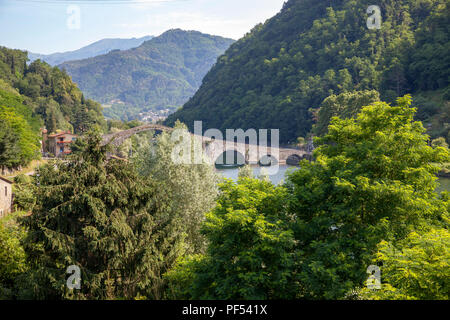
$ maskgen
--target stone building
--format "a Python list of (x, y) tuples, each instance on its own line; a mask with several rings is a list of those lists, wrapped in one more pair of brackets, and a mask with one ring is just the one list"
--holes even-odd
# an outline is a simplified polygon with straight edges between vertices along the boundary
[(12, 206), (12, 188), (13, 182), (5, 178), (0, 176), (0, 218), (4, 217), (7, 214), (11, 212)]
[(46, 129), (43, 132), (43, 151), (53, 154), (56, 157), (61, 157), (71, 153), (70, 145), (77, 139), (77, 135), (73, 134), (69, 131), (62, 132), (54, 134), (48, 135)]

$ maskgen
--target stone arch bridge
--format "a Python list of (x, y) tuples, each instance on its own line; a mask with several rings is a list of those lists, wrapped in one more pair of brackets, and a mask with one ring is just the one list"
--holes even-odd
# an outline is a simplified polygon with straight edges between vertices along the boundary
[[(190, 134), (193, 137), (201, 144), (204, 155), (213, 163), (217, 163), (217, 160), (227, 153), (232, 152), (238, 154), (245, 159), (245, 163), (252, 164), (261, 164), (264, 158), (274, 160), (279, 164), (284, 164), (297, 165), (300, 160), (305, 159), (311, 159), (311, 152), (303, 150), (288, 148), (278, 148), (252, 144), (236, 142)], [(149, 124), (111, 134), (104, 135), (102, 145), (109, 144), (116, 147), (121, 145), (126, 140), (138, 133), (152, 130), (157, 131), (171, 132), (175, 129), (166, 126), (154, 124)]]

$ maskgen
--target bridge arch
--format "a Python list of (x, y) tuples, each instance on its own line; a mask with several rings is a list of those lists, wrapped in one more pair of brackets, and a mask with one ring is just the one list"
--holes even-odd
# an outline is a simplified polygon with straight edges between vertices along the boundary
[(304, 158), (299, 155), (299, 154), (294, 153), (290, 155), (289, 155), (286, 160), (286, 164), (291, 165), (299, 166), (300, 161)]
[(274, 156), (270, 154), (266, 154), (266, 155), (261, 156), (259, 160), (258, 161), (259, 166), (265, 167), (272, 166), (278, 164), (278, 159)]
[(170, 132), (175, 129), (161, 125), (153, 124), (149, 124), (137, 127), (111, 134), (104, 135), (102, 138), (102, 145), (112, 144), (117, 147), (124, 143), (124, 141), (137, 134), (141, 132), (144, 132), (152, 130), (159, 131), (163, 131)]
[(228, 149), (220, 154), (215, 160), (214, 163), (216, 167), (240, 166), (242, 166), (246, 164), (246, 160), (244, 155), (240, 152), (234, 149)]

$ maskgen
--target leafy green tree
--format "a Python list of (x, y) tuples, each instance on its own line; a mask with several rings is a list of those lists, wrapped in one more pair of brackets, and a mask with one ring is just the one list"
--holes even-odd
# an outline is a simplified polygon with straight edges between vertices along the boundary
[[(217, 194), (217, 187), (218, 177), (214, 170), (214, 166), (208, 162), (206, 158), (202, 158), (202, 163), (198, 164), (181, 164), (173, 162), (172, 155), (178, 143), (173, 139), (171, 133), (164, 132), (156, 138), (156, 143), (145, 146), (139, 150), (135, 160), (142, 175), (156, 182), (156, 187), (158, 191), (156, 192), (157, 202), (161, 204), (161, 214), (180, 218), (183, 224), (183, 228), (187, 235), (186, 241), (188, 246), (187, 249), (190, 253), (195, 253), (202, 252), (205, 247), (204, 237), (199, 232), (202, 222), (205, 218), (205, 214), (214, 207)], [(178, 123), (175, 127), (176, 130), (184, 130), (187, 137), (190, 137), (186, 130), (185, 126)], [(186, 143), (193, 142), (193, 138), (188, 138), (191, 140)]]
[(26, 272), (28, 267), (26, 259), (26, 255), (20, 241), (24, 236), (25, 232), (14, 223), (10, 223), (13, 217), (9, 217), (0, 219), (0, 299), (11, 299), (16, 296), (18, 288), (18, 283), (17, 279)]
[(327, 135), (316, 140), (315, 162), (302, 161), (301, 168), (290, 175), (288, 185), (290, 195), (289, 212), (296, 218), (292, 226), (300, 255), (297, 267), (298, 280), (302, 285), (302, 297), (310, 299), (327, 299), (350, 298), (352, 290), (362, 285), (367, 277), (366, 271), (376, 253), (377, 246), (382, 240), (395, 243), (404, 239), (414, 230), (429, 230), (431, 224), (442, 226), (443, 217), (447, 215), (448, 205), (435, 194), (438, 166), (434, 163), (448, 162), (449, 152), (443, 148), (433, 149), (427, 145), (428, 138), (421, 123), (413, 120), (416, 109), (410, 107), (411, 99), (407, 96), (398, 99), (398, 105), (394, 107), (380, 101), (364, 108), (355, 119), (333, 118)]
[(428, 232), (420, 234), (416, 232), (411, 233), (405, 240), (395, 244), (384, 241), (380, 243), (374, 263), (381, 264), (382, 285), (380, 290), (370, 290), (366, 288), (361, 291), (361, 298), (365, 299), (400, 300), (448, 300), (450, 296), (450, 280), (448, 276), (448, 271), (450, 267), (450, 234), (447, 228), (443, 228), (433, 229)]
[(332, 118), (338, 116), (342, 118), (351, 118), (356, 116), (360, 111), (363, 106), (369, 105), (375, 102), (380, 101), (380, 97), (378, 92), (374, 90), (370, 91), (363, 91), (347, 92), (336, 95), (332, 95), (324, 100), (318, 112), (318, 118), (313, 130), (316, 135), (321, 136), (327, 133), (328, 127)]
[(441, 137), (440, 138), (434, 139), (432, 142), (432, 146), (436, 148), (436, 147), (440, 147), (448, 149), (449, 145), (446, 142), (445, 138)]
[(21, 165), (26, 165), (35, 159), (39, 159), (39, 142), (38, 137), (25, 119), (12, 108), (5, 107), (0, 104), (0, 136), (1, 154), (0, 152), (1, 165), (11, 168), (17, 167)]
[(301, 148), (302, 150), (306, 145), (307, 143), (305, 138), (303, 137), (298, 137), (297, 140), (297, 147)]
[(5, 167), (12, 168), (18, 164), (17, 160), (20, 159), (20, 149), (18, 143), (19, 138), (16, 133), (12, 131), (12, 130), (5, 120), (0, 119), (0, 166)]
[(288, 229), (287, 219), (282, 214), (284, 205), (285, 191), (284, 187), (275, 187), (269, 182), (243, 177), (236, 183), (229, 180), (220, 185), (221, 194), (216, 208), (209, 214), (202, 230), (208, 239), (208, 248), (205, 256), (194, 256), (180, 261), (178, 266), (166, 275), (169, 280), (169, 297), (181, 299), (272, 299), (295, 298), (298, 288), (293, 276), (293, 270), (295, 257), (293, 251), (294, 241), (292, 231)]
[(243, 177), (250, 178), (254, 178), (254, 175), (252, 167), (250, 165), (246, 165), (240, 168), (239, 167), (238, 176), (240, 178), (245, 178)]

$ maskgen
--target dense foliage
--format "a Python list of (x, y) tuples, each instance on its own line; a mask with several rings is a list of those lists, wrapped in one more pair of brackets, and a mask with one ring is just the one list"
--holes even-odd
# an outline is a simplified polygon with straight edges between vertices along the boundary
[(81, 290), (76, 292), (76, 299), (108, 299), (126, 297), (135, 297), (140, 294), (157, 299), (160, 289), (160, 276), (165, 270), (165, 265), (170, 264), (170, 255), (177, 250), (183, 237), (182, 233), (174, 233), (170, 217), (158, 214), (157, 204), (153, 199), (155, 187), (152, 181), (139, 179), (133, 166), (126, 161), (116, 160), (107, 160), (105, 150), (99, 147), (99, 137), (94, 135), (88, 138), (84, 152), (77, 154), (70, 162), (60, 162), (40, 168), (37, 180), (39, 186), (36, 191), (36, 202), (32, 215), (23, 220), (29, 231), (25, 244), (26, 251), (30, 258), (32, 268), (29, 274), (30, 283), (35, 282), (33, 296), (37, 298), (63, 298), (70, 294), (66, 286), (66, 268), (71, 265), (80, 266), (83, 283)]
[(362, 107), (372, 104), (374, 102), (380, 101), (380, 97), (378, 92), (374, 90), (370, 91), (365, 91), (347, 92), (337, 95), (332, 95), (325, 99), (318, 110), (316, 122), (313, 127), (314, 128), (313, 133), (319, 136), (322, 136), (327, 133), (328, 127), (333, 117), (352, 118), (356, 116), (360, 111)]
[(4, 48), (0, 48), (0, 78), (18, 91), (23, 99), (23, 102), (31, 111), (33, 115), (41, 117), (49, 132), (53, 132), (57, 129), (66, 130), (73, 129), (74, 132), (78, 134), (86, 131), (95, 124), (103, 125), (103, 120), (101, 106), (94, 101), (85, 99), (82, 93), (72, 81), (70, 77), (63, 71), (55, 67), (50, 67), (49, 65), (38, 60), (27, 66), (26, 62), (28, 58), (26, 52)]
[[(184, 107), (169, 118), (166, 123), (170, 125), (178, 119), (187, 124), (192, 130), (194, 120), (202, 120), (205, 128), (217, 128), (223, 130), (230, 128), (280, 128), (282, 142), (294, 142), (300, 136), (305, 137), (311, 129), (314, 115), (308, 110), (318, 108), (327, 96), (353, 91), (378, 90), (383, 101), (394, 102), (397, 97), (422, 90), (448, 89), (448, 73), (450, 69), (449, 46), (449, 3), (445, 0), (384, 0), (376, 2), (382, 9), (382, 30), (369, 30), (365, 24), (369, 16), (366, 11), (373, 1), (340, 0), (330, 1), (304, 0), (291, 0), (286, 2), (281, 12), (265, 23), (257, 26), (243, 38), (231, 46), (206, 76), (200, 89)], [(441, 104), (435, 102), (434, 107), (441, 114), (445, 114)], [(439, 90), (439, 95), (448, 101), (448, 95)], [(444, 123), (440, 122), (436, 131), (443, 131)], [(447, 133), (435, 132), (446, 137)]]
[[(99, 146), (100, 138), (96, 133), (80, 140), (76, 151), (70, 159), (41, 167), (35, 177), (18, 176), (15, 180), (20, 207), (33, 213), (20, 219), (25, 229), (15, 224), (0, 227), (0, 298), (43, 299), (362, 299), (448, 299), (449, 193), (435, 193), (439, 164), (450, 161), (449, 152), (441, 139), (429, 147), (423, 124), (414, 121), (415, 108), (411, 108), (411, 98), (405, 95), (394, 107), (380, 101), (364, 107), (354, 118), (333, 117), (325, 135), (316, 140), (315, 162), (302, 161), (300, 168), (290, 173), (286, 184), (275, 187), (263, 176), (255, 180), (250, 167), (241, 168), (237, 182), (227, 180), (219, 184), (218, 199), (215, 190), (216, 179), (211, 165), (174, 164), (170, 161), (177, 141), (168, 132), (159, 136), (156, 144), (140, 145), (138, 155), (124, 161), (108, 157), (107, 148)], [(82, 289), (68, 290), (66, 268), (72, 264), (81, 267)], [(367, 267), (376, 264), (381, 268), (381, 290), (366, 289)]]
[(398, 99), (398, 106), (390, 106), (383, 102), (377, 102), (361, 110), (356, 119), (333, 118), (327, 134), (315, 142), (319, 147), (315, 153), (316, 161), (311, 163), (303, 161), (300, 168), (290, 176), (288, 186), (292, 196), (289, 211), (297, 217), (293, 227), (302, 257), (300, 261), (299, 278), (305, 290), (304, 297), (333, 299), (344, 297), (354, 289), (362, 285), (367, 277), (366, 270), (371, 263), (379, 243), (383, 240), (397, 244), (414, 231), (422, 233), (435, 227), (447, 227), (448, 203), (438, 198), (435, 192), (439, 166), (434, 164), (449, 161), (448, 149), (428, 147), (425, 130), (420, 122), (413, 122), (415, 109), (410, 107), (411, 101), (409, 96)]
[(45, 126), (49, 132), (54, 132), (58, 129), (65, 130), (70, 130), (80, 134), (95, 126), (104, 127), (104, 122), (100, 105), (92, 100), (86, 100), (81, 92), (66, 73), (55, 67), (53, 68), (39, 60), (27, 65), (27, 52), (0, 47), (0, 165), (11, 168), (27, 164), (33, 159), (39, 157), (39, 145), (40, 128)]
[(137, 48), (124, 51), (113, 51), (108, 54), (84, 60), (64, 63), (59, 67), (66, 69), (87, 96), (105, 104), (113, 100), (119, 100), (126, 105), (120, 104), (104, 110), (106, 116), (126, 120), (134, 119), (141, 111), (179, 107), (193, 95), (200, 85), (203, 77), (215, 62), (218, 56), (227, 49), (233, 40), (192, 31), (170, 30), (161, 35), (146, 42)]
[(21, 165), (27, 164), (32, 160), (39, 156), (39, 147), (40, 147), (38, 134), (39, 130), (40, 121), (32, 115), (32, 111), (23, 103), (23, 99), (18, 92), (0, 78), (0, 166), (8, 168), (15, 168)]
[[(205, 213), (210, 211), (215, 206), (215, 202), (217, 195), (217, 183), (219, 180), (218, 175), (215, 173), (213, 165), (209, 164), (206, 159), (202, 159), (202, 163), (194, 165), (175, 163), (172, 159), (172, 155), (177, 145), (177, 141), (175, 141), (170, 133), (164, 132), (156, 139), (154, 144), (141, 146), (137, 151), (137, 155), (134, 160), (138, 165), (138, 169), (143, 177), (148, 177), (156, 182), (156, 187), (158, 191), (155, 199), (158, 203), (165, 204), (165, 213), (173, 217), (178, 217), (182, 224), (183, 231), (186, 235), (187, 252), (192, 253), (204, 252), (205, 247), (205, 239), (200, 233), (200, 229), (205, 217)], [(193, 143), (193, 138), (189, 135), (185, 126), (177, 123), (174, 129), (179, 130), (184, 130), (189, 143)]]
[(397, 300), (449, 300), (450, 279), (448, 276), (448, 271), (450, 267), (450, 235), (448, 229), (448, 218), (447, 220), (447, 228), (439, 228), (426, 232), (419, 233), (415, 232), (411, 233), (407, 238), (399, 243), (395, 244), (384, 241), (380, 243), (376, 258), (374, 263), (382, 264), (384, 283), (380, 291), (372, 291), (365, 289), (361, 291), (361, 297), (370, 299)]
[[(39, 167), (34, 177), (19, 176), (15, 178), (16, 206), (32, 213), (20, 220), (27, 233), (22, 232), (19, 237), (0, 228), (0, 275), (1, 283), (0, 298), (39, 299), (109, 299), (136, 298), (161, 299), (165, 297), (167, 282), (162, 276), (172, 269), (178, 259), (186, 254), (198, 254), (204, 252), (205, 240), (199, 231), (206, 213), (215, 206), (217, 178), (211, 165), (171, 165), (170, 155), (174, 146), (169, 134), (159, 135), (157, 145), (147, 143), (136, 146), (142, 156), (133, 156), (128, 160), (109, 157), (110, 147), (101, 147), (99, 133), (89, 133), (86, 137), (78, 139), (72, 155), (64, 161), (57, 161)], [(66, 287), (66, 268), (73, 265), (80, 267), (82, 283), (81, 289), (72, 291)], [(2, 246), (11, 245), (7, 252)]]
[(0, 219), (0, 299), (12, 299), (18, 295), (20, 288), (21, 279), (28, 269), (28, 266), (25, 251), (21, 243), (26, 234), (23, 228), (19, 227), (16, 222), (15, 219), (23, 213), (17, 212), (14, 215)]
[[(227, 182), (222, 185), (217, 207), (208, 215), (203, 231), (209, 241), (208, 249), (204, 255), (195, 255), (180, 260), (176, 268), (167, 274), (170, 297), (189, 299), (274, 299), (282, 298), (325, 299), (406, 299), (449, 299), (447, 272), (449, 256), (448, 243), (448, 194), (436, 195), (436, 173), (440, 167), (434, 164), (449, 161), (449, 151), (441, 147), (432, 148), (427, 145), (428, 138), (421, 123), (412, 121), (416, 109), (410, 107), (411, 99), (407, 96), (399, 99), (397, 106), (390, 106), (382, 101), (363, 108), (356, 118), (347, 119), (333, 118), (327, 134), (316, 142), (319, 147), (315, 152), (316, 162), (303, 161), (299, 169), (290, 174), (287, 184), (276, 188), (265, 182), (248, 178), (248, 173), (244, 169), (237, 183)], [(379, 265), (382, 271), (382, 290), (372, 292), (364, 288), (368, 277), (367, 268), (372, 264)]]
[(221, 195), (217, 203), (217, 207), (208, 215), (203, 231), (209, 241), (208, 250), (204, 256), (193, 256), (181, 261), (177, 267), (166, 275), (170, 282), (169, 293), (171, 298), (195, 299), (283, 299), (295, 297), (294, 268), (295, 257), (292, 249), (294, 245), (293, 231), (288, 229), (286, 217), (281, 216), (286, 190), (282, 187), (275, 188), (270, 182), (241, 177), (237, 183), (228, 180), (220, 186)]

